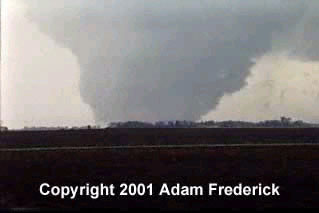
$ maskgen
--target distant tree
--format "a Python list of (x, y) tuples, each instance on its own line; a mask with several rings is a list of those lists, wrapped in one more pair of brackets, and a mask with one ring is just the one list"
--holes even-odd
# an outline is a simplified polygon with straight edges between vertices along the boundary
[(279, 119), (281, 119), (281, 123), (284, 125), (289, 125), (291, 122), (291, 118), (283, 116)]

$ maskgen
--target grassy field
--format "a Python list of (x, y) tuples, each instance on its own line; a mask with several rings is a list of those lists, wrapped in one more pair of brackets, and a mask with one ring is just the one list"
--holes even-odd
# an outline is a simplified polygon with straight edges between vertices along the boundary
[[(193, 209), (219, 207), (255, 207), (259, 208), (270, 207), (319, 207), (319, 145), (297, 145), (296, 146), (234, 147), (160, 148), (134, 149), (113, 149), (41, 151), (1, 151), (0, 156), (1, 167), (0, 178), (0, 207), (7, 208), (118, 208), (124, 209), (133, 207), (146, 208), (175, 209)], [(260, 143), (266, 141), (276, 143), (280, 141), (309, 142), (316, 143), (319, 133), (317, 129), (286, 129), (281, 131), (277, 129), (255, 130), (225, 129), (199, 130), (192, 131), (180, 130), (156, 130), (146, 131), (120, 130), (111, 131), (35, 132), (7, 133), (1, 136), (1, 148), (13, 147), (56, 146), (110, 145), (163, 144), (171, 143), (176, 144), (193, 144), (205, 142), (216, 143), (243, 142)], [(223, 185), (234, 185), (240, 183), (251, 185), (259, 183), (267, 184), (274, 183), (280, 185), (281, 197), (225, 197), (209, 196), (187, 197), (104, 197), (94, 200), (84, 197), (79, 197), (74, 200), (40, 196), (39, 187), (44, 181), (53, 185), (67, 185), (100, 184), (141, 183), (153, 183), (155, 193), (163, 183), (205, 186), (213, 181)]]

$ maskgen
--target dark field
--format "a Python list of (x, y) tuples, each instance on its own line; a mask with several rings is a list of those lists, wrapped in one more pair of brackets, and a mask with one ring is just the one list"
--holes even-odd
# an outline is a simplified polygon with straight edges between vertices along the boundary
[(102, 146), (125, 145), (163, 145), (172, 144), (176, 145), (187, 144), (213, 144), (262, 143), (315, 143), (319, 142), (319, 128), (242, 128), (212, 128), (203, 129), (192, 128), (188, 129), (124, 129), (78, 130), (50, 131), (41, 131), (3, 132), (0, 136), (0, 148), (29, 147), (69, 146)]
[[(271, 207), (319, 207), (319, 145), (278, 146), (215, 147), (181, 148), (166, 148), (82, 150), (44, 151), (1, 151), (0, 158), (1, 165), (0, 182), (0, 205), (4, 208), (118, 208), (123, 209), (135, 207), (142, 208), (169, 209), (199, 209), (217, 207), (239, 208), (244, 207), (260, 208)], [(0, 136), (2, 148), (57, 146), (80, 146), (158, 144), (217, 144), (228, 143), (317, 143), (319, 136), (319, 131), (315, 129), (200, 129), (190, 130), (102, 130), (62, 132), (9, 132)], [(39, 187), (44, 181), (52, 185), (84, 185), (88, 182), (92, 185), (101, 183), (118, 185), (123, 182), (128, 183), (154, 183), (154, 193), (159, 192), (159, 186), (163, 183), (190, 185), (200, 185), (207, 189), (208, 183), (216, 182), (222, 185), (234, 185), (240, 183), (251, 185), (260, 183), (267, 184), (275, 183), (280, 186), (281, 196), (277, 197), (221, 197), (215, 196), (173, 197), (162, 197), (155, 195), (151, 197), (101, 197), (97, 200), (93, 200), (86, 197), (78, 197), (74, 200), (57, 198), (49, 196), (45, 197), (39, 194)]]

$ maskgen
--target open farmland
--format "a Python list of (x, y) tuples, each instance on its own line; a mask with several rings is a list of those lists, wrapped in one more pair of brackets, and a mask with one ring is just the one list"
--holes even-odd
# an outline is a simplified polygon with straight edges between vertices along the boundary
[[(192, 209), (218, 207), (271, 207), (275, 206), (284, 207), (319, 207), (319, 147), (317, 143), (319, 133), (318, 129), (169, 129), (149, 129), (145, 130), (109, 129), (110, 130), (34, 132), (8, 132), (1, 135), (1, 148), (0, 205), (4, 208), (84, 208), (100, 207), (107, 208), (122, 208), (139, 207), (169, 209)], [(162, 183), (205, 186), (209, 183), (216, 182), (223, 185), (234, 185), (240, 183), (251, 185), (261, 183), (266, 184), (275, 183), (281, 187), (281, 197), (229, 197), (207, 196), (183, 197), (148, 196), (144, 197), (101, 197), (95, 200), (84, 197), (78, 197), (74, 200), (48, 196), (40, 196), (39, 187), (44, 181), (53, 185), (69, 185), (98, 184), (102, 183), (119, 185), (121, 183), (153, 183), (155, 193)], [(18, 150), (18, 148), (65, 147), (63, 150)], [(174, 146), (133, 147), (137, 145), (162, 145), (179, 145), (188, 144), (192, 147)], [(237, 144), (233, 146), (196, 146), (196, 144)], [(92, 146), (97, 148), (91, 149), (68, 149), (67, 147), (84, 147)], [(240, 146), (244, 144), (269, 144), (264, 146)], [(101, 148), (107, 146), (123, 146), (118, 148)]]
[(204, 144), (234, 144), (255, 143), (259, 144), (264, 143), (315, 143), (319, 142), (319, 128), (208, 128), (204, 129), (200, 128), (168, 129), (155, 128), (153, 129), (109, 129), (87, 130), (69, 130), (47, 131), (20, 131), (2, 132), (0, 135), (0, 148), (43, 147), (98, 146), (143, 145), (182, 145), (189, 144), (193, 145)]

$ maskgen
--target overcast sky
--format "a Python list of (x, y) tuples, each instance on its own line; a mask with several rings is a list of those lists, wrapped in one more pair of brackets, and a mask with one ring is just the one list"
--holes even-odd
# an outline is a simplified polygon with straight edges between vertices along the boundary
[(319, 99), (318, 77), (319, 21), (318, 16), (319, 2), (315, 0), (300, 1), (296, 0), (234, 0), (224, 1), (202, 0), (107, 0), (4, 0), (2, 19), (3, 51), (3, 117), (8, 126), (17, 128), (27, 125), (82, 125), (95, 123), (102, 124), (110, 121), (127, 120), (142, 120), (146, 121), (184, 119), (189, 120), (209, 119), (216, 120), (235, 119), (248, 120), (258, 120), (278, 118), (282, 115), (310, 121), (319, 121), (319, 115), (316, 111)]

